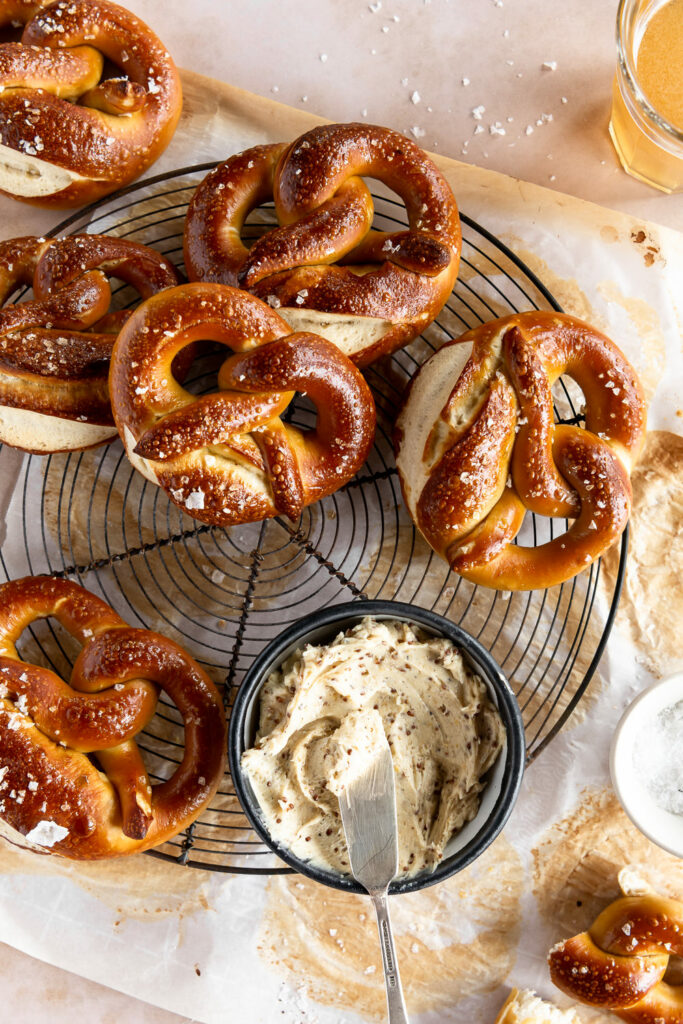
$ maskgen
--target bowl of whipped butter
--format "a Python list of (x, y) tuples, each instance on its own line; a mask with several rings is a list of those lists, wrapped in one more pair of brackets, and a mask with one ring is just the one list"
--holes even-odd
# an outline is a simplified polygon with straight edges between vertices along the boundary
[(270, 642), (252, 664), (236, 696), (230, 720), (229, 759), (235, 789), (249, 821), (262, 840), (290, 867), (324, 884), (359, 893), (364, 891), (350, 874), (337, 796), (346, 771), (370, 757), (374, 738), (383, 731), (391, 748), (396, 792), (399, 870), (389, 892), (410, 892), (442, 880), (469, 865), (499, 834), (512, 810), (521, 785), (525, 756), (524, 730), (518, 704), (505, 677), (489, 652), (474, 638), (449, 620), (429, 610), (404, 603), (367, 600), (329, 607), (301, 619)]

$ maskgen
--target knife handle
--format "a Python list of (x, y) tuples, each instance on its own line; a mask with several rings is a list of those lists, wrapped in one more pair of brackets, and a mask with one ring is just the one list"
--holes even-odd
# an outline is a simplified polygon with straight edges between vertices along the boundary
[(371, 894), (371, 898), (376, 911), (386, 989), (389, 1024), (409, 1024), (402, 989), (399, 971), (391, 929), (386, 892), (378, 894)]

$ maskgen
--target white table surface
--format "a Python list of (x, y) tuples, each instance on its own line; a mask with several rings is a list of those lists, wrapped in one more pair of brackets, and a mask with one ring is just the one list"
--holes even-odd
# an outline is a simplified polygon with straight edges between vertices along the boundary
[[(179, 65), (231, 82), (235, 85), (340, 121), (365, 119), (409, 133), (426, 148), (683, 230), (683, 196), (666, 196), (628, 177), (620, 168), (607, 133), (614, 54), (614, 0), (569, 0), (561, 5), (541, 0), (380, 0), (264, 0), (132, 0), (128, 5), (159, 33)], [(27, 1024), (50, 1019), (51, 1024), (70, 1024), (75, 1015), (105, 1024), (125, 1019), (128, 1024), (168, 1024), (188, 1020), (35, 960), (3, 945), (0, 958), (1, 1020)], [(42, 211), (42, 229), (47, 230), (60, 215)], [(0, 217), (17, 212), (10, 200), (1, 200)], [(27, 230), (35, 227), (36, 212), (27, 210)], [(471, 114), (476, 107), (485, 108), (479, 121)], [(557, 63), (554, 70), (542, 68), (544, 63)], [(505, 134), (489, 129), (498, 124)]]

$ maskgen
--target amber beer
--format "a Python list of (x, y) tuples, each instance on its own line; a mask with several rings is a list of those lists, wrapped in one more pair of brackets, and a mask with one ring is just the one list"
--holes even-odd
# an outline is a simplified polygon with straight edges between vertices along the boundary
[(683, 0), (621, 0), (617, 17), (617, 37), (618, 59), (613, 89), (613, 102), (609, 130), (618, 155), (625, 170), (633, 176), (666, 192), (683, 191)]

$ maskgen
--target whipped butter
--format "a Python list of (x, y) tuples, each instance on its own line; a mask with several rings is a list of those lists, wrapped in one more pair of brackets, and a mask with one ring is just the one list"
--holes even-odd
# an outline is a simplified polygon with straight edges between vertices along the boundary
[(259, 729), (254, 747), (242, 754), (242, 763), (273, 838), (301, 859), (335, 872), (350, 872), (337, 795), (345, 779), (362, 770), (385, 733), (394, 761), (400, 874), (412, 874), (438, 866), (450, 838), (477, 813), (484, 774), (493, 765), (504, 743), (504, 727), (485, 684), (466, 666), (457, 648), (447, 639), (430, 637), (409, 623), (366, 619), (325, 646), (308, 646), (294, 654), (262, 687)]

